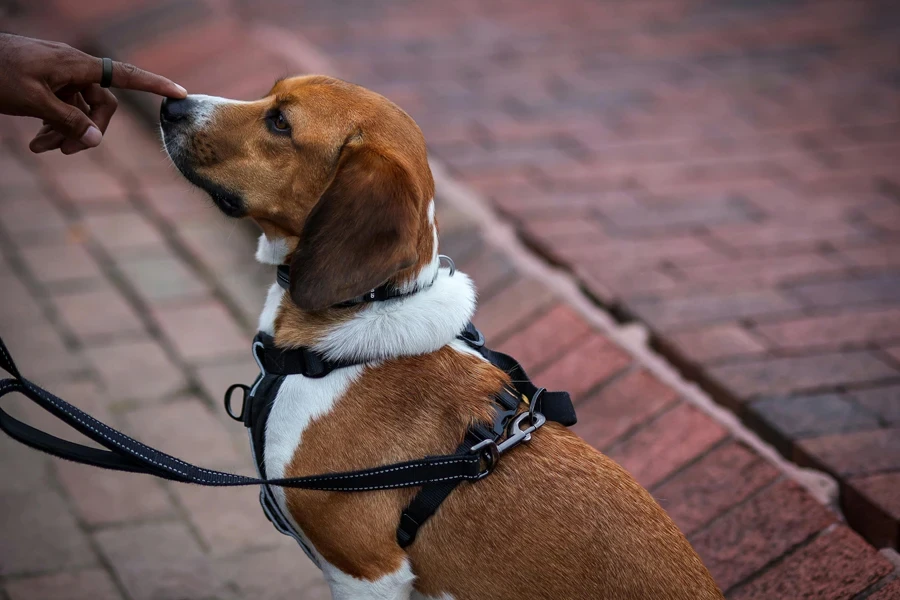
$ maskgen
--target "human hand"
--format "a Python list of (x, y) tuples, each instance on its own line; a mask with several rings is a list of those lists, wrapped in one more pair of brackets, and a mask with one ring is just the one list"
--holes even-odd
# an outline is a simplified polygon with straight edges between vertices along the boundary
[[(32, 151), (38, 153), (59, 148), (65, 155), (98, 145), (117, 107), (117, 100), (109, 90), (100, 86), (102, 71), (102, 59), (91, 56), (65, 44), (0, 33), (0, 113), (19, 116), (28, 116), (42, 119), (44, 124), (29, 145)], [(144, 91), (174, 98), (185, 98), (186, 90), (168, 79), (128, 64), (113, 61), (111, 87)]]

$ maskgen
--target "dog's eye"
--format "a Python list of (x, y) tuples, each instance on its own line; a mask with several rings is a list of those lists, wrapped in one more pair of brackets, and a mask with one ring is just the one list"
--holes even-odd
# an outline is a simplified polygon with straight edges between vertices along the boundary
[(271, 129), (275, 132), (280, 133), (286, 133), (290, 131), (290, 124), (281, 112), (278, 112), (270, 115), (267, 119)]

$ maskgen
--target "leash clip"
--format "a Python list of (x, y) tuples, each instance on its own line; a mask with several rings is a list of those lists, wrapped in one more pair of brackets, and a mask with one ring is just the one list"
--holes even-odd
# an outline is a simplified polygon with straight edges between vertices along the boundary
[[(494, 440), (490, 439), (484, 440), (471, 448), (470, 452), (474, 454), (480, 454), (485, 463), (483, 470), (478, 475), (477, 480), (484, 478), (492, 472), (503, 454), (521, 443), (530, 441), (532, 433), (545, 424), (546, 418), (539, 412), (522, 412), (509, 425), (506, 439), (499, 444)], [(522, 429), (521, 425), (525, 419), (530, 419), (530, 425)]]
[[(247, 397), (251, 387), (238, 383), (236, 383), (227, 388), (224, 397), (224, 404), (226, 412), (231, 418), (242, 423), (244, 420), (245, 414), (247, 407)], [(241, 389), (243, 394), (241, 401), (241, 408), (240, 413), (235, 414), (232, 407), (232, 395), (236, 389)]]

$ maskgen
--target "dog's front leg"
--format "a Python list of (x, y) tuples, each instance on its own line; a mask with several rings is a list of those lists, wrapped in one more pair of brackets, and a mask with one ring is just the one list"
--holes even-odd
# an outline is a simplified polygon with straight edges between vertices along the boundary
[(413, 582), (415, 577), (409, 565), (408, 561), (404, 560), (400, 568), (394, 572), (382, 576), (374, 580), (361, 579), (345, 573), (336, 567), (325, 562), (323, 566), (323, 571), (331, 589), (333, 600), (409, 600), (413, 589)]

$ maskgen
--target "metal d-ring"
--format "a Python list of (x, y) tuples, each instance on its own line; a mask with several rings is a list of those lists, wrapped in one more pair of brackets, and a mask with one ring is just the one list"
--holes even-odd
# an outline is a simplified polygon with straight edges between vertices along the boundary
[(449, 256), (445, 255), (438, 255), (439, 263), (445, 259), (448, 264), (449, 268), (449, 276), (454, 276), (456, 269), (454, 261)]

